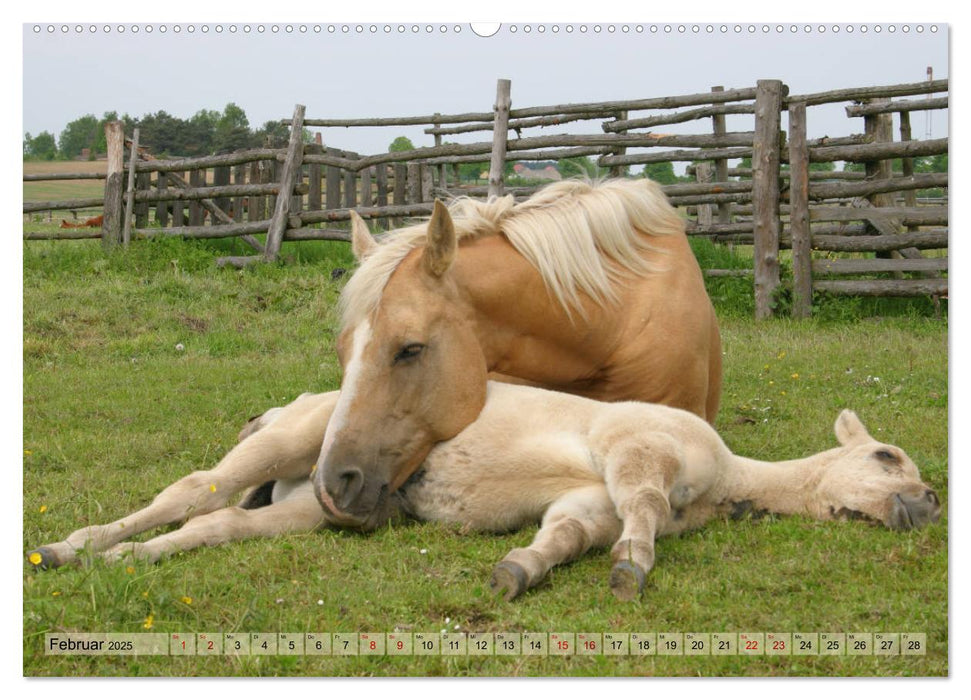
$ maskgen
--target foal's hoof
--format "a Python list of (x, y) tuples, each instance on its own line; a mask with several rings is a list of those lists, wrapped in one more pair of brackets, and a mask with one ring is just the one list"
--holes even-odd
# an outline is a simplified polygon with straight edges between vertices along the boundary
[(45, 569), (55, 568), (59, 566), (61, 562), (54, 552), (49, 547), (41, 547), (28, 553), (27, 557), (29, 562), (36, 568)]
[(631, 601), (637, 598), (642, 591), (645, 584), (646, 574), (639, 566), (630, 562), (624, 561), (614, 565), (611, 573), (609, 582), (612, 591), (617, 598), (623, 601)]
[(503, 595), (505, 600), (510, 601), (526, 590), (528, 581), (525, 569), (518, 564), (508, 561), (502, 561), (494, 568), (490, 582), (490, 587), (494, 594)]

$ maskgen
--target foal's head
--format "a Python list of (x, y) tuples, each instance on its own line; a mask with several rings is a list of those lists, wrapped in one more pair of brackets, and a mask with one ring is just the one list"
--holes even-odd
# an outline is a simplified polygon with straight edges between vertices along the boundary
[[(486, 362), (475, 332), (474, 322), (453, 278), (452, 267), (458, 247), (454, 225), (446, 208), (437, 201), (423, 242), (398, 260), (376, 302), (356, 317), (346, 317), (337, 345), (343, 375), (340, 397), (327, 429), (314, 478), (316, 494), (326, 509), (349, 523), (366, 526), (381, 523), (389, 496), (416, 470), (436, 442), (452, 438), (479, 415), (486, 396)], [(368, 265), (389, 265), (363, 221), (352, 215), (352, 247), (362, 264), (355, 276), (369, 274)]]
[(898, 447), (880, 442), (874, 439), (854, 412), (845, 409), (836, 420), (835, 433), (842, 447), (834, 451), (836, 457), (823, 467), (816, 493), (825, 516), (833, 518), (863, 518), (881, 522), (889, 528), (902, 530), (921, 527), (938, 520), (940, 513), (940, 503), (935, 491), (922, 481), (918, 470), (913, 461)]

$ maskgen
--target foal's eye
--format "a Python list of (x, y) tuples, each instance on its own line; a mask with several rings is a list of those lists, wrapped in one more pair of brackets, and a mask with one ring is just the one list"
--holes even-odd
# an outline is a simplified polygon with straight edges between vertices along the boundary
[(900, 461), (899, 456), (889, 450), (881, 449), (873, 453), (874, 457), (885, 465), (899, 465)]
[(402, 347), (397, 353), (394, 358), (394, 364), (414, 359), (418, 357), (423, 352), (426, 347), (424, 344), (418, 343), (411, 343)]

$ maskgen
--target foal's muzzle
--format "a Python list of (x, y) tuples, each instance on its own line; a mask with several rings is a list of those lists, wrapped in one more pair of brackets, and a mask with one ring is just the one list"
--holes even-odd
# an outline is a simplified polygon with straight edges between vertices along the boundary
[(937, 521), (940, 516), (940, 502), (935, 492), (929, 488), (921, 492), (911, 493), (896, 493), (891, 498), (891, 510), (888, 524), (891, 528), (901, 530), (916, 529)]

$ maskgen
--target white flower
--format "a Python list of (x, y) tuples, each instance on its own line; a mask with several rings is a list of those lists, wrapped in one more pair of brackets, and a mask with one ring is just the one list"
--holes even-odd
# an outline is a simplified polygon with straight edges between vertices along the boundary
[(184, 351), (185, 347), (182, 343), (177, 343), (175, 347), (176, 351), (180, 352)]

